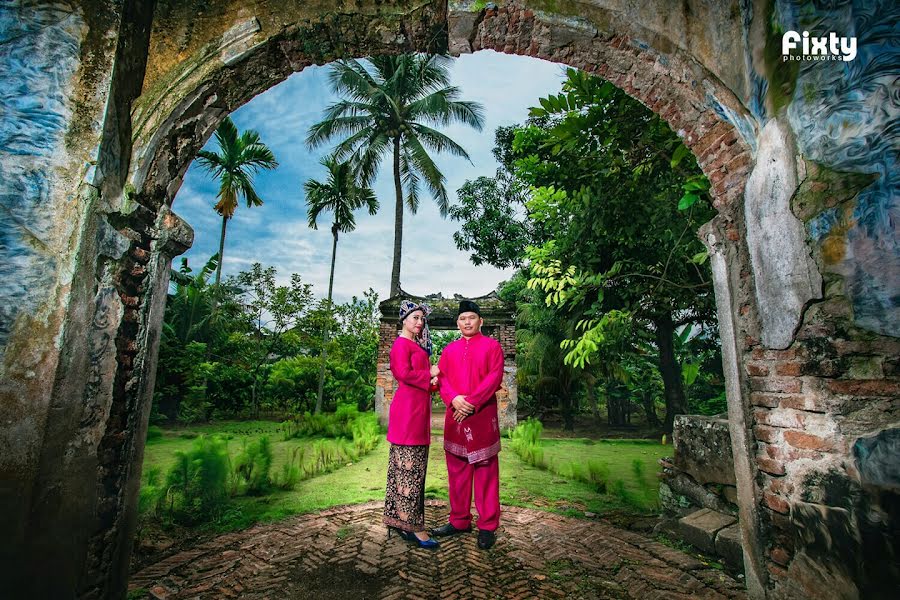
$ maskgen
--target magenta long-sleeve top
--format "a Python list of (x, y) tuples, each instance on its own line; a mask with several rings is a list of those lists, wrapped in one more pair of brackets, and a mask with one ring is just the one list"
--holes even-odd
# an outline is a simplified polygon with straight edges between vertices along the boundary
[(429, 445), (431, 440), (430, 429), (431, 422), (430, 363), (428, 353), (415, 342), (400, 335), (395, 341), (390, 352), (390, 369), (398, 384), (390, 406), (387, 438), (390, 443), (403, 445)]
[[(440, 394), (448, 409), (445, 416), (444, 437), (444, 449), (457, 456), (466, 457), (471, 464), (497, 455), (501, 448), (496, 392), (501, 388), (504, 372), (504, 356), (501, 345), (495, 340), (480, 333), (468, 339), (462, 338), (447, 345), (442, 352), (439, 363), (440, 371)], [(475, 406), (475, 413), (458, 423), (453, 417), (452, 400), (458, 395), (463, 395), (467, 401)]]

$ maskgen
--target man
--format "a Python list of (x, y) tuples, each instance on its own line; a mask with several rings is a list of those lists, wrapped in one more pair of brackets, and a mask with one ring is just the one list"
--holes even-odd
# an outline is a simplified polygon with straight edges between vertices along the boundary
[(478, 547), (486, 550), (493, 546), (500, 515), (499, 490), (499, 465), (500, 437), (496, 393), (501, 388), (504, 361), (502, 349), (497, 341), (480, 333), (483, 322), (478, 304), (464, 299), (459, 306), (457, 324), (463, 337), (444, 347), (438, 366), (440, 394), (447, 407), (444, 431), (444, 446), (448, 471), (450, 506), (449, 523), (432, 531), (433, 536), (445, 536), (471, 531), (471, 503), (474, 482), (475, 505), (478, 512)]

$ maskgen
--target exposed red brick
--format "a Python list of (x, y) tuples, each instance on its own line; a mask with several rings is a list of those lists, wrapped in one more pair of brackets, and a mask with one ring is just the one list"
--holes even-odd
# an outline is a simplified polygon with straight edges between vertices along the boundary
[(767, 481), (766, 489), (774, 494), (784, 496), (788, 495), (793, 491), (794, 487), (789, 478), (781, 477), (766, 477)]
[(767, 492), (763, 492), (763, 500), (764, 504), (774, 511), (783, 514), (789, 514), (790, 508), (788, 502), (780, 496)]
[(786, 581), (788, 578), (788, 571), (783, 567), (773, 562), (767, 562), (766, 567), (772, 580), (777, 581)]
[(754, 349), (752, 353), (752, 358), (755, 360), (791, 360), (797, 357), (798, 353), (797, 348), (793, 347), (785, 350), (774, 350), (759, 348)]
[(139, 306), (140, 298), (136, 296), (131, 296), (124, 294), (120, 294), (120, 298), (125, 306), (134, 307)]
[(778, 564), (783, 566), (787, 566), (790, 561), (790, 556), (785, 549), (780, 547), (776, 547), (770, 552), (770, 556), (774, 562)]
[(827, 413), (827, 408), (824, 400), (816, 394), (807, 393), (802, 395), (792, 395), (783, 397), (780, 404), (781, 408), (801, 410), (810, 412)]
[(775, 409), (758, 408), (754, 409), (755, 420), (757, 425), (767, 425), (775, 427), (797, 429), (804, 429), (805, 422), (803, 413), (795, 411), (782, 409)]
[(838, 394), (858, 396), (885, 396), (900, 397), (900, 381), (882, 380), (829, 380), (826, 385), (833, 392)]
[(769, 369), (767, 366), (757, 363), (747, 363), (747, 371), (748, 375), (752, 376), (756, 376), (763, 377), (769, 375)]
[(780, 406), (781, 397), (771, 394), (756, 392), (752, 392), (750, 395), (750, 401), (752, 405), (770, 408), (776, 408)]
[(787, 393), (800, 393), (802, 386), (801, 380), (793, 378), (761, 377), (750, 377), (750, 384), (751, 390), (756, 391)]
[(783, 434), (784, 441), (795, 448), (824, 451), (832, 450), (834, 447), (834, 443), (819, 436), (799, 431), (790, 430), (786, 430)]
[(736, 172), (751, 164), (751, 158), (750, 153), (745, 151), (739, 154), (724, 166), (727, 172)]
[(755, 438), (759, 441), (769, 443), (775, 443), (779, 441), (779, 437), (780, 429), (764, 425), (758, 425), (753, 428)]
[(150, 253), (146, 250), (140, 247), (136, 246), (131, 249), (131, 256), (140, 263), (145, 264), (149, 261)]
[(788, 376), (800, 376), (802, 369), (802, 364), (797, 362), (789, 362), (785, 363), (781, 363), (776, 365), (775, 371), (777, 375)]
[(769, 458), (757, 458), (757, 464), (760, 470), (761, 470), (772, 475), (780, 476), (785, 474), (784, 464), (780, 461)]

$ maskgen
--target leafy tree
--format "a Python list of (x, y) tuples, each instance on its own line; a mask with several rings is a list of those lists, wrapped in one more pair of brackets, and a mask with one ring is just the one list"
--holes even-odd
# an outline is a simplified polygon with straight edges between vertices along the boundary
[[(365, 207), (372, 216), (378, 211), (378, 203), (374, 193), (369, 187), (359, 185), (356, 180), (356, 175), (348, 162), (339, 162), (332, 157), (324, 157), (320, 163), (329, 171), (327, 182), (309, 179), (304, 185), (308, 204), (308, 224), (313, 229), (317, 229), (317, 220), (323, 212), (333, 212), (333, 223), (331, 228), (333, 239), (332, 253), (326, 310), (331, 310), (336, 252), (339, 232), (352, 232), (355, 228), (354, 211)], [(329, 328), (325, 327), (315, 413), (321, 413)]]
[[(201, 371), (210, 344), (216, 333), (216, 323), (221, 315), (215, 315), (213, 310), (214, 302), (213, 288), (209, 284), (209, 278), (217, 268), (218, 260), (214, 254), (198, 272), (194, 273), (186, 258), (182, 258), (180, 269), (170, 271), (173, 292), (169, 294), (162, 328), (155, 399), (156, 409), (170, 419), (178, 418), (189, 421), (205, 418), (207, 409)], [(182, 400), (186, 398), (191, 406), (182, 410)]]
[(390, 291), (391, 297), (399, 293), (405, 186), (407, 207), (414, 215), (419, 207), (419, 187), (424, 183), (437, 203), (442, 215), (446, 215), (449, 203), (444, 185), (445, 179), (428, 152), (446, 152), (468, 159), (466, 151), (449, 137), (433, 128), (459, 122), (480, 130), (483, 123), (482, 108), (478, 103), (458, 100), (460, 92), (457, 87), (449, 85), (449, 56), (406, 54), (397, 56), (377, 56), (364, 61), (344, 60), (332, 63), (329, 79), (332, 91), (344, 98), (327, 109), (323, 120), (310, 128), (306, 142), (311, 147), (317, 147), (335, 138), (341, 138), (334, 152), (335, 159), (342, 160), (349, 158), (357, 170), (363, 185), (369, 185), (374, 179), (384, 156), (391, 155), (396, 200), (394, 251)]
[(570, 69), (562, 94), (543, 98), (531, 114), (544, 123), (517, 130), (513, 144), (516, 174), (536, 187), (528, 206), (531, 218), (543, 224), (552, 238), (528, 252), (533, 276), (529, 284), (545, 293), (549, 305), (582, 311), (586, 317), (578, 323), (566, 360), (582, 368), (597, 356), (609, 322), (605, 317), (613, 310), (623, 311), (638, 325), (643, 324), (654, 333), (667, 406), (664, 428), (669, 432), (675, 415), (686, 410), (681, 368), (676, 358), (674, 336), (686, 324), (715, 322), (711, 281), (703, 264), (707, 255), (693, 232), (714, 215), (705, 191), (709, 186), (689, 152), (664, 121), (608, 82)]
[(278, 164), (271, 150), (260, 141), (259, 135), (256, 131), (248, 130), (240, 134), (230, 117), (226, 117), (216, 130), (215, 137), (219, 147), (218, 153), (202, 150), (198, 153), (198, 163), (220, 182), (220, 187), (217, 197), (218, 201), (213, 209), (222, 217), (222, 221), (215, 284), (220, 284), (227, 222), (234, 214), (240, 197), (244, 198), (248, 208), (262, 205), (263, 201), (259, 196), (253, 186), (253, 176), (261, 169), (269, 170), (276, 168)]
[(251, 400), (254, 415), (258, 416), (260, 402), (259, 393), (264, 388), (270, 371), (268, 365), (271, 357), (282, 354), (282, 344), (286, 333), (301, 321), (312, 301), (311, 285), (303, 282), (298, 274), (292, 274), (289, 285), (276, 285), (276, 271), (274, 267), (263, 268), (260, 263), (254, 263), (250, 270), (241, 272), (229, 282), (242, 291), (236, 300), (243, 309), (247, 331), (246, 335), (231, 336), (235, 348), (246, 369), (252, 377)]

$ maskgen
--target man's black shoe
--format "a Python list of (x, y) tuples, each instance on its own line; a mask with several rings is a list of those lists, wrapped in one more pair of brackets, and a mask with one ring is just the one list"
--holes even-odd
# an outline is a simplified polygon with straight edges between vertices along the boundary
[(494, 544), (496, 540), (495, 534), (493, 531), (483, 530), (479, 529), (477, 540), (477, 544), (480, 549), (487, 550), (491, 548)]
[(470, 532), (471, 530), (471, 525), (465, 529), (459, 529), (454, 526), (450, 523), (446, 523), (446, 524), (440, 527), (434, 529), (430, 532), (432, 536), (439, 537), (451, 536), (456, 534)]

